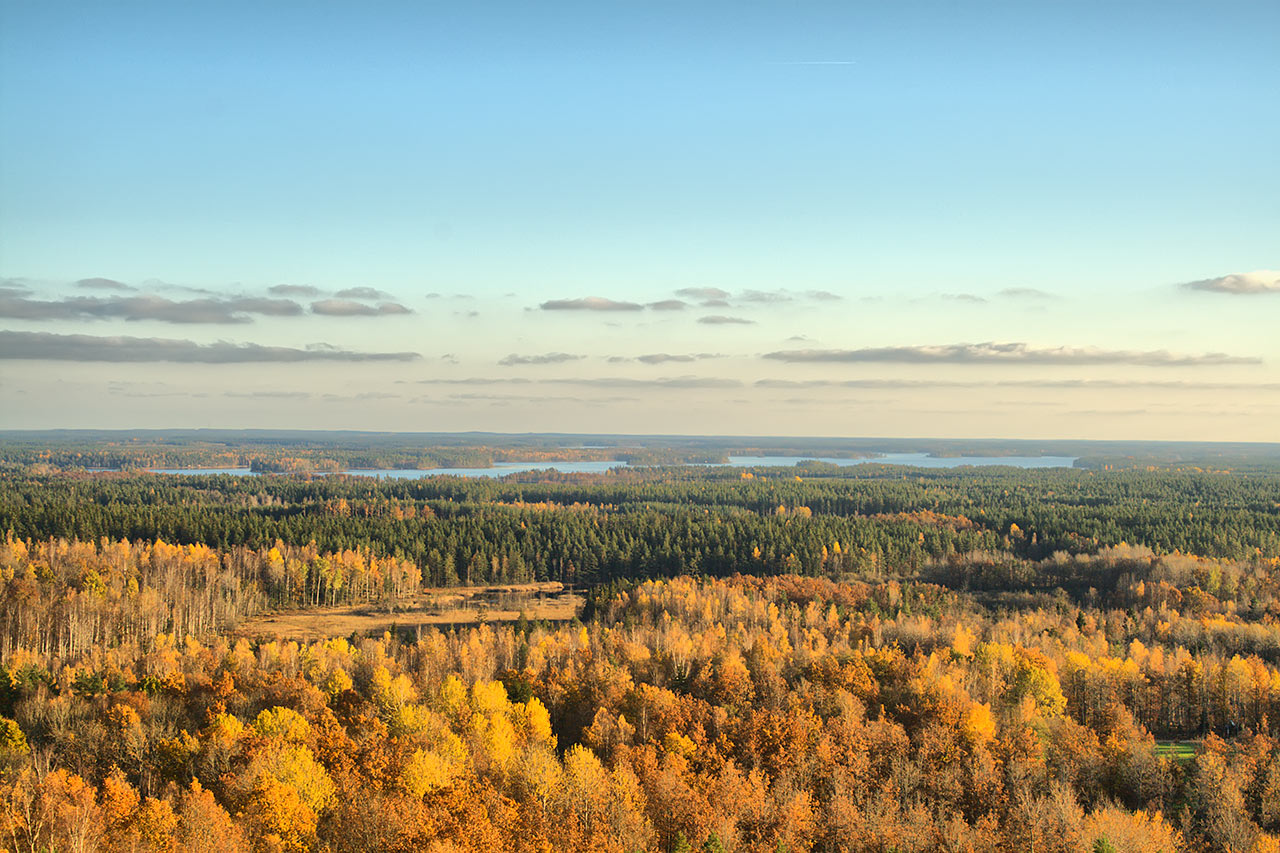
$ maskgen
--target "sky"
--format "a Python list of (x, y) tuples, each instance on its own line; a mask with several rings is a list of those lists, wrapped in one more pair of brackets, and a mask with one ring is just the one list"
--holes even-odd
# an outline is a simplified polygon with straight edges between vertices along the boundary
[(1277, 441), (1280, 436), (1280, 7), (1276, 2), (864, 3), (725, 2), (511, 3), (157, 3), (0, 0), (0, 428), (233, 428)]

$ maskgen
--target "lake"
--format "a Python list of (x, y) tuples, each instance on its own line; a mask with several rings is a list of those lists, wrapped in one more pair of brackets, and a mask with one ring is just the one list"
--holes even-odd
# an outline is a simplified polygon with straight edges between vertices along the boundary
[[(1053, 456), (1030, 457), (1024, 456), (986, 457), (976, 456), (933, 457), (923, 453), (891, 453), (876, 457), (847, 458), (802, 456), (729, 456), (729, 463), (699, 463), (703, 467), (792, 467), (801, 462), (814, 461), (845, 467), (867, 464), (901, 465), (928, 468), (949, 468), (998, 465), (1025, 468), (1072, 467), (1077, 457)], [(551, 462), (514, 462), (500, 463), (488, 468), (374, 469), (343, 470), (344, 474), (393, 479), (412, 479), (441, 475), (496, 478), (515, 473), (554, 469), (563, 473), (602, 473), (616, 467), (629, 467), (627, 462), (616, 460), (590, 460)], [(150, 468), (154, 473), (185, 475), (251, 475), (249, 468)]]

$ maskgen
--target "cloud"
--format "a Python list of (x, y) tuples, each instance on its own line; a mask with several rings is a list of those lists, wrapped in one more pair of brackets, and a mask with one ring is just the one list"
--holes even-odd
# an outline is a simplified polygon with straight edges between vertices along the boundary
[(1124, 364), (1146, 366), (1187, 366), (1259, 364), (1262, 359), (1215, 353), (1196, 355), (1172, 354), (1166, 351), (1123, 351), (1068, 347), (1046, 348), (1033, 348), (1024, 343), (986, 343), (866, 348), (854, 350), (810, 349), (780, 351), (764, 354), (763, 358), (791, 363), (855, 363), (868, 362), (891, 363), (1007, 364), (1071, 365), (1076, 364)]
[(157, 279), (150, 279), (143, 283), (147, 289), (166, 291), (171, 291), (218, 296), (219, 292), (211, 289), (166, 283)]
[(642, 363), (651, 365), (672, 362), (691, 362), (706, 359), (720, 358), (721, 356), (717, 354), (706, 353), (684, 354), (677, 355), (664, 353), (657, 353), (638, 356), (635, 360)]
[(525, 378), (492, 378), (474, 377), (464, 379), (442, 378), (431, 378), (415, 380), (415, 384), (471, 385), (516, 384), (531, 384), (532, 380)]
[(683, 310), (688, 304), (682, 300), (674, 299), (668, 299), (647, 304), (647, 307), (653, 310), (662, 311)]
[(363, 286), (344, 289), (336, 292), (335, 296), (342, 298), (353, 299), (380, 300), (389, 300), (393, 298), (390, 294), (371, 287)]
[(1245, 392), (1280, 391), (1280, 383), (1244, 383), (1171, 380), (1030, 379), (1026, 380), (970, 381), (923, 379), (859, 379), (847, 380), (813, 379), (808, 380), (762, 379), (753, 383), (756, 387), (782, 389), (833, 387), (864, 389), (887, 389), (900, 390), (938, 388), (972, 389), (983, 388), (1010, 388), (1072, 390), (1125, 390), (1148, 389), (1168, 391), (1241, 391)]
[(313, 314), (332, 316), (377, 316), (402, 315), (414, 313), (402, 304), (391, 302), (381, 302), (376, 307), (346, 299), (338, 299), (334, 298), (313, 302), (310, 307)]
[(744, 325), (755, 324), (755, 321), (736, 317), (720, 315), (708, 315), (698, 319), (697, 323), (711, 325)]
[(676, 295), (698, 300), (724, 300), (731, 296), (729, 292), (719, 288), (713, 287), (689, 287), (680, 289), (675, 291)]
[(741, 294), (740, 299), (746, 302), (772, 304), (784, 302), (789, 302), (793, 300), (793, 296), (784, 290), (764, 291), (747, 289)]
[(500, 360), (498, 364), (504, 366), (557, 364), (584, 359), (585, 355), (577, 355), (560, 352), (553, 352), (540, 355), (522, 356), (515, 354), (511, 354)]
[(804, 294), (807, 298), (819, 301), (838, 301), (844, 299), (840, 295), (824, 290), (809, 290)]
[(1015, 287), (1000, 290), (997, 295), (1011, 299), (1032, 299), (1045, 300), (1058, 298), (1053, 294), (1039, 289), (1027, 287)]
[(420, 358), (419, 354), (411, 352), (356, 352), (340, 349), (327, 344), (316, 344), (303, 349), (223, 342), (198, 344), (190, 340), (125, 337), (104, 337), (74, 334), (68, 335), (38, 332), (0, 331), (0, 360), (45, 360), (103, 362), (168, 362), (217, 364), (278, 362), (285, 363), (320, 361), (358, 362), (411, 361)]
[(258, 297), (207, 298), (177, 301), (154, 295), (91, 297), (72, 297), (59, 300), (33, 300), (18, 296), (0, 295), (0, 316), (28, 320), (77, 320), (122, 319), (129, 321), (150, 320), (183, 324), (234, 324), (251, 322), (250, 314), (277, 316), (295, 316), (302, 313), (302, 307), (293, 300)]
[(562, 395), (542, 395), (458, 393), (449, 395), (449, 400), (466, 401), (484, 401), (504, 404), (511, 402), (524, 402), (543, 403), (552, 402), (588, 404), (592, 405), (609, 404), (624, 402), (638, 402), (638, 397), (614, 396), (599, 398), (590, 398)]
[(279, 296), (294, 296), (307, 298), (321, 295), (322, 291), (318, 288), (308, 285), (298, 285), (282, 284), (273, 286), (268, 289), (271, 294)]
[(739, 380), (689, 376), (643, 379), (624, 377), (548, 379), (540, 380), (540, 384), (564, 384), (588, 387), (629, 388), (701, 389), (722, 388), (736, 388), (742, 386)]
[(725, 299), (720, 299), (711, 299), (700, 302), (699, 305), (705, 308), (723, 308), (730, 307), (729, 301)]
[(233, 398), (264, 399), (306, 399), (311, 397), (310, 392), (300, 391), (228, 391), (223, 393), (223, 396)]
[(637, 303), (617, 301), (600, 297), (584, 297), (586, 298), (549, 300), (540, 304), (541, 310), (550, 311), (562, 311), (566, 310), (579, 311), (638, 311), (643, 310), (643, 306)]
[(963, 302), (974, 304), (985, 304), (988, 300), (985, 298), (974, 294), (964, 293), (955, 293), (953, 294), (941, 294), (941, 298), (945, 300)]
[(97, 277), (78, 280), (75, 285), (80, 288), (102, 290), (125, 291), (137, 291), (135, 287), (115, 280)]
[(1280, 293), (1280, 271), (1270, 270), (1260, 270), (1252, 272), (1231, 274), (1217, 278), (1189, 282), (1179, 285), (1184, 289), (1238, 295), (1254, 295), (1270, 293)]
[(400, 394), (385, 392), (369, 391), (351, 395), (342, 395), (330, 393), (325, 394), (320, 398), (325, 402), (346, 402), (376, 400), (393, 399), (401, 398)]

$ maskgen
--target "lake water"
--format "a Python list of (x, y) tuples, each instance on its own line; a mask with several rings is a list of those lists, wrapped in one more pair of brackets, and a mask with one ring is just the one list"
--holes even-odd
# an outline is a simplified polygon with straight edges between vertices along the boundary
[[(965, 466), (999, 465), (1026, 468), (1072, 467), (1076, 457), (1051, 456), (1033, 457), (1020, 456), (988, 457), (970, 456), (934, 457), (921, 453), (893, 453), (875, 457), (851, 458), (800, 456), (729, 456), (729, 463), (710, 463), (703, 467), (792, 467), (803, 461), (815, 461), (845, 467), (867, 464), (901, 465), (928, 468), (953, 468)], [(500, 463), (488, 468), (380, 469), (345, 470), (344, 474), (394, 479), (412, 479), (441, 475), (496, 478), (515, 473), (554, 469), (563, 473), (602, 473), (616, 467), (628, 467), (626, 462), (614, 460), (564, 462), (518, 462)], [(249, 468), (151, 468), (155, 473), (189, 475), (248, 475), (252, 473)]]

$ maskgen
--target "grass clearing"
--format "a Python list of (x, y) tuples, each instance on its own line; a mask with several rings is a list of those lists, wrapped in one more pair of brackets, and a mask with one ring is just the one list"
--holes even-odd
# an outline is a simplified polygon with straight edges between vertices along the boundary
[(369, 604), (273, 611), (244, 620), (236, 628), (235, 635), (251, 638), (271, 638), (313, 641), (356, 634), (369, 635), (392, 629), (411, 630), (420, 627), (444, 628), (498, 622), (514, 622), (523, 614), (528, 620), (569, 621), (580, 614), (585, 600), (582, 596), (554, 583), (499, 585), (484, 587), (457, 587), (434, 589), (384, 605)]
[(1155, 751), (1157, 756), (1166, 757), (1178, 762), (1189, 762), (1195, 758), (1199, 745), (1199, 741), (1157, 741)]

